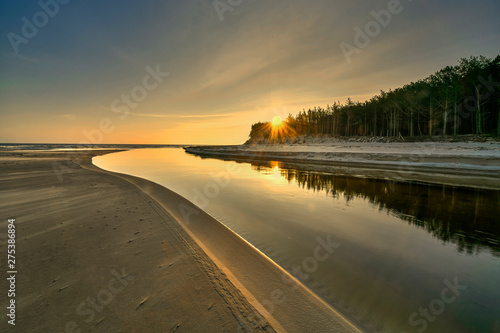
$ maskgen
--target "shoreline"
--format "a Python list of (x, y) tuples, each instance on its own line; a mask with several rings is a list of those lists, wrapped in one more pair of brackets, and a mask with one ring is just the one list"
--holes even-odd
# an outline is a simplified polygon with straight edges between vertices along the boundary
[[(157, 201), (200, 246), (250, 302), (269, 322), (277, 332), (303, 331), (362, 332), (353, 322), (351, 318), (346, 318), (309, 289), (240, 236), (188, 200), (167, 188), (143, 178), (103, 170), (93, 165), (84, 167), (96, 168), (105, 173), (110, 173), (131, 182), (149, 196)], [(189, 220), (186, 224), (186, 215)]]
[[(93, 221), (89, 231), (105, 228), (106, 239), (96, 247), (91, 246), (94, 239), (79, 233), (82, 226), (63, 226), (67, 222), (49, 216), (60, 212), (43, 210), (37, 203), (40, 193), (12, 206), (6, 213), (11, 214), (29, 204), (29, 209), (16, 219), (29, 229), (30, 223), (22, 215), (28, 213), (34, 223), (35, 217), (45, 230), (34, 232), (33, 237), (50, 243), (62, 227), (62, 234), (71, 230), (70, 243), (78, 239), (79, 246), (64, 244), (60, 258), (78, 256), (83, 265), (49, 265), (53, 274), (67, 275), (62, 287), (47, 294), (45, 298), (48, 304), (59, 303), (45, 310), (39, 309), (36, 315), (30, 314), (33, 304), (19, 309), (19, 322), (27, 328), (62, 325), (66, 314), (74, 311), (85, 294), (94, 294), (105, 274), (82, 277), (81, 272), (95, 266), (89, 263), (96, 255), (107, 264), (127, 263), (136, 282), (146, 274), (149, 283), (129, 289), (118, 305), (113, 302), (107, 307), (115, 309), (110, 322), (107, 315), (97, 321), (97, 331), (105, 331), (105, 327), (121, 326), (126, 331), (136, 327), (167, 330), (196, 331), (203, 327), (203, 331), (294, 331), (329, 330), (333, 332), (361, 332), (358, 328), (251, 245), (212, 217), (181, 196), (164, 187), (144, 179), (103, 170), (92, 164), (91, 157), (117, 151), (98, 151), (78, 152), (0, 152), (0, 161), (4, 164), (18, 164), (2, 169), (1, 177), (15, 187), (7, 190), (3, 199), (7, 204), (12, 195), (21, 196), (29, 192), (28, 188), (40, 187), (43, 182), (47, 193), (58, 187), (63, 192), (76, 192), (75, 187), (85, 187), (77, 194), (87, 198), (85, 206), (80, 202), (65, 219), (72, 219), (80, 213), (87, 220), (97, 220), (104, 211), (103, 222)], [(181, 266), (192, 272), (203, 272), (189, 275), (196, 283), (181, 282), (168, 275), (162, 275), (153, 268), (155, 260), (163, 268), (170, 255), (164, 255), (169, 244), (176, 250), (179, 262), (188, 261)], [(45, 247), (42, 254), (35, 254), (30, 267), (24, 267), (26, 283), (38, 277), (32, 275), (47, 265), (46, 260), (38, 262), (36, 258), (50, 256), (51, 247)], [(176, 323), (151, 320), (151, 315), (143, 311), (161, 303), (166, 302), (176, 309), (161, 307), (165, 312), (153, 311), (158, 315), (169, 317), (176, 313), (185, 319)], [(50, 165), (55, 162), (63, 162), (70, 155), (75, 165), (62, 174), (63, 181), (59, 183)], [(38, 299), (47, 287), (39, 282), (27, 288), (30, 295), (22, 298)], [(117, 223), (131, 232), (120, 235), (103, 226), (104, 221), (108, 224)], [(65, 201), (72, 201), (72, 196), (47, 198), (52, 206), (63, 205)], [(133, 192), (135, 197), (125, 208), (118, 204), (125, 192)], [(121, 209), (129, 209), (135, 205), (134, 213), (147, 214), (137, 222)], [(79, 284), (84, 286), (61, 300), (61, 291)], [(150, 218), (150, 229), (132, 232)], [(131, 246), (138, 246), (132, 256), (123, 254)], [(219, 325), (213, 328), (213, 317), (207, 318), (206, 313), (219, 319)], [(144, 251), (155, 254), (147, 258), (137, 259)], [(118, 198), (108, 199), (110, 186)], [(169, 285), (173, 284), (185, 284), (170, 292)], [(104, 250), (105, 245), (116, 248), (112, 254)], [(210, 299), (211, 304), (200, 304), (199, 298)], [(106, 210), (90, 211), (100, 205), (106, 206)], [(155, 293), (148, 284), (154, 285), (162, 291)], [(174, 301), (167, 295), (171, 292), (177, 295)], [(61, 313), (60, 318), (53, 319), (53, 313)], [(24, 312), (24, 318), (30, 317), (29, 324), (21, 316)], [(92, 193), (100, 193), (105, 195), (93, 197)], [(4, 242), (0, 240), (0, 250), (4, 248)], [(138, 239), (142, 233), (146, 234), (145, 239)], [(142, 266), (143, 270), (133, 270), (137, 266)], [(174, 260), (168, 267), (179, 264)], [(57, 310), (63, 303), (67, 307)], [(114, 219), (107, 214), (117, 214)], [(82, 247), (83, 253), (79, 253), (78, 247)], [(108, 203), (115, 199), (116, 205)], [(169, 242), (161, 241), (166, 236)], [(179, 275), (181, 271), (169, 273)], [(60, 278), (51, 284), (58, 284)], [(136, 313), (143, 309), (141, 316)], [(194, 302), (188, 306), (185, 302)]]
[[(200, 247), (156, 202), (129, 181), (109, 173), (92, 170), (91, 158), (108, 152), (103, 151), (67, 153), (55, 152), (22, 152), (23, 155), (1, 151), (0, 156), (1, 169), (0, 176), (4, 185), (0, 193), (5, 219), (15, 218), (17, 231), (17, 303), (16, 330), (28, 331), (33, 330), (68, 332), (95, 330), (100, 332), (119, 331), (127, 332), (146, 331), (208, 332), (235, 331), (275, 332), (266, 319), (261, 316)], [(62, 182), (52, 167), (55, 161), (68, 166), (62, 174)], [(0, 251), (6, 251), (7, 241), (1, 238)], [(3, 234), (5, 222), (0, 222)], [(90, 170), (81, 166), (88, 165)]]
[[(419, 145), (414, 146), (384, 143), (385, 149), (376, 146), (372, 147), (369, 143), (358, 144), (350, 142), (342, 142), (346, 146), (316, 145), (289, 145), (192, 146), (183, 148), (186, 152), (203, 158), (211, 158), (258, 164), (262, 163), (279, 162), (285, 167), (308, 167), (318, 172), (326, 172), (341, 175), (397, 181), (410, 181), (455, 186), (500, 190), (500, 149), (496, 147), (488, 151), (479, 151), (472, 147), (465, 153), (455, 154), (442, 148), (443, 144), (435, 143), (431, 146)], [(438, 153), (434, 154), (435, 149)]]

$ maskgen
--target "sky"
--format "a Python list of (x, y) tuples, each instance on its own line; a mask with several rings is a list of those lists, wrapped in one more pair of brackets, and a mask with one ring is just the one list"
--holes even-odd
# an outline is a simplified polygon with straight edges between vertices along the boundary
[(0, 7), (0, 143), (240, 144), (248, 138), (251, 124), (316, 106), (324, 106), (348, 99), (363, 101), (378, 93), (425, 77), (448, 65), (455, 65), (460, 58), (481, 55), (493, 58), (500, 53), (500, 2), (496, 0), (471, 1), (467, 0), (378, 0), (372, 1), (334, 0), (176, 0), (119, 0), (50, 0), (32, 1), (3, 0)]

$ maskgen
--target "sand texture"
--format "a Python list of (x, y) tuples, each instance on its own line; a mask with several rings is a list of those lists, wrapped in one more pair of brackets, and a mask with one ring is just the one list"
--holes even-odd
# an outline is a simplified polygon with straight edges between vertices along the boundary
[[(357, 328), (244, 240), (188, 201), (164, 187), (143, 179), (104, 171), (91, 164), (91, 156), (107, 153), (102, 151), (80, 153), (32, 151), (0, 152), (1, 208), (3, 218), (0, 224), (0, 252), (6, 253), (6, 225), (9, 218), (16, 218), (17, 254), (17, 313), (15, 329), (3, 321), (1, 331), (30, 332), (191, 332), (283, 332), (357, 332)], [(1, 290), (8, 290), (5, 279)]]

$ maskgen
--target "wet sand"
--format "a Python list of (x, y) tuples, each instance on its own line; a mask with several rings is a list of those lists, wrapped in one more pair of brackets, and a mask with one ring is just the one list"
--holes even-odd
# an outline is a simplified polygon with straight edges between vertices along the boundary
[[(190, 202), (161, 186), (140, 178), (103, 171), (91, 164), (91, 157), (107, 153), (102, 150), (76, 153), (47, 151), (0, 152), (1, 208), (3, 217), (0, 223), (0, 252), (5, 253), (7, 249), (7, 219), (16, 218), (17, 262), (16, 291), (16, 329), (2, 321), (1, 331), (38, 332), (77, 332), (81, 331), (116, 332), (215, 332), (278, 331), (299, 332), (308, 331), (357, 332), (357, 328), (253, 247)], [(2, 278), (1, 289), (8, 290), (7, 281)]]

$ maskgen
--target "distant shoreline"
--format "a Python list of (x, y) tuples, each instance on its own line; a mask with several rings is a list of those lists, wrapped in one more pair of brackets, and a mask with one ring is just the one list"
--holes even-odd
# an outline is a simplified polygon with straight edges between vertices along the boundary
[(496, 141), (480, 142), (439, 142), (397, 143), (354, 141), (318, 141), (314, 143), (282, 144), (262, 145), (264, 144), (229, 146), (192, 146), (184, 148), (186, 152), (206, 158), (226, 159), (249, 163), (256, 162), (274, 161), (292, 164), (311, 166), (312, 170), (362, 177), (400, 181), (413, 181), (447, 185), (500, 190), (500, 142)]
[(88, 151), (97, 150), (115, 150), (133, 149), (156, 148), (180, 148), (189, 145), (173, 144), (89, 144), (58, 144), (36, 143), (0, 143), (0, 151), (25, 150), (39, 150), (62, 151), (79, 151), (84, 150)]

